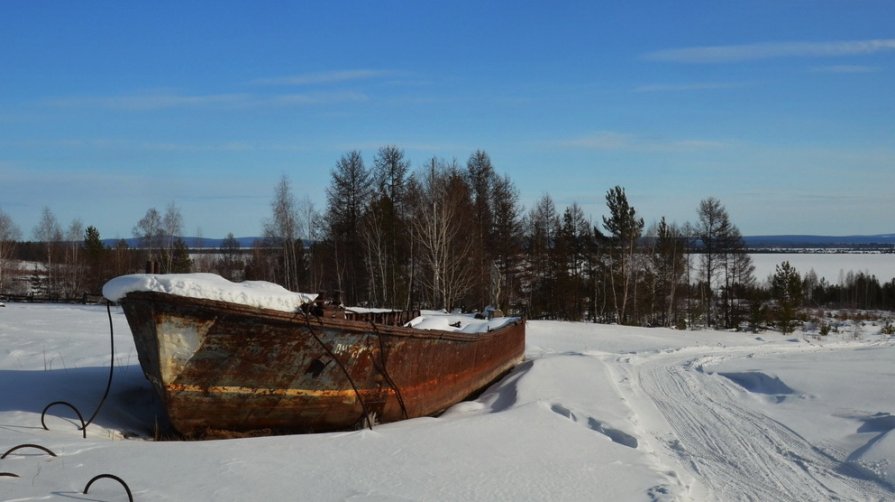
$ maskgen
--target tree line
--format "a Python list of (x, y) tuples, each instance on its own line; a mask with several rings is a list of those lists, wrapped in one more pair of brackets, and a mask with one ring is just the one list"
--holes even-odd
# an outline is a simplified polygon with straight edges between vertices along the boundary
[[(40, 273), (34, 273), (31, 287), (58, 297), (75, 297), (86, 292), (97, 295), (103, 283), (114, 276), (143, 270), (148, 261), (161, 273), (198, 271), (218, 273), (231, 280), (266, 280), (296, 290), (337, 295), (344, 304), (396, 308), (493, 309), (540, 319), (564, 319), (639, 325), (681, 327), (699, 325), (736, 328), (748, 323), (772, 322), (785, 303), (773, 285), (759, 284), (740, 232), (719, 200), (710, 196), (697, 204), (694, 223), (670, 223), (663, 217), (648, 228), (620, 185), (606, 191), (606, 215), (594, 223), (576, 203), (560, 210), (548, 194), (527, 211), (521, 206), (517, 189), (508, 175), (499, 175), (485, 150), (474, 151), (463, 164), (433, 157), (414, 170), (401, 148), (386, 145), (376, 152), (369, 168), (360, 151), (345, 152), (331, 170), (324, 211), (318, 211), (306, 196), (297, 200), (286, 175), (274, 186), (270, 216), (263, 224), (263, 235), (247, 250), (230, 233), (215, 253), (196, 253), (183, 238), (183, 218), (173, 203), (163, 213), (151, 207), (132, 229), (141, 244), (132, 248), (122, 239), (112, 246), (104, 245), (96, 228), (75, 221), (64, 231), (48, 208), (33, 233), (34, 241), (20, 243), (21, 231), (0, 211), (0, 292), (10, 290), (8, 263), (12, 257), (40, 264)], [(813, 282), (805, 276), (799, 304), (852, 300), (851, 305), (872, 304), (884, 309), (892, 300), (887, 285), (865, 286), (866, 278), (854, 279), (865, 292), (849, 296), (852, 287)]]

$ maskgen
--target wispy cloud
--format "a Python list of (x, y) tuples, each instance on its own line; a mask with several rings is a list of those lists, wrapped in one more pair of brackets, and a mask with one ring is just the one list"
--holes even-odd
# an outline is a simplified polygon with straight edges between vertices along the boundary
[(49, 99), (44, 101), (46, 105), (63, 108), (100, 108), (135, 111), (152, 110), (171, 108), (218, 106), (232, 106), (246, 101), (250, 97), (245, 94), (184, 95), (174, 94), (141, 94), (137, 95), (111, 96), (80, 96)]
[(641, 85), (634, 88), (634, 92), (644, 93), (655, 92), (683, 92), (709, 90), (717, 90), (732, 89), (746, 87), (751, 84), (743, 82), (697, 82), (695, 83), (663, 84), (653, 84)]
[(648, 60), (681, 63), (724, 63), (777, 58), (796, 57), (830, 57), (868, 54), (895, 50), (895, 39), (873, 39), (869, 40), (826, 42), (785, 42), (714, 46), (690, 47), (660, 50), (644, 54), (643, 57)]
[(252, 84), (265, 85), (315, 85), (339, 83), (350, 81), (363, 80), (394, 76), (396, 72), (384, 70), (359, 69), (355, 70), (345, 70), (324, 72), (308, 73), (286, 76), (256, 79), (251, 82)]
[[(71, 138), (68, 139), (14, 141), (0, 140), (0, 148), (55, 149), (75, 149), (90, 150), (123, 151), (172, 152), (238, 152), (261, 151), (307, 151), (310, 147), (299, 142), (231, 141), (207, 142), (203, 143), (191, 142), (164, 142), (142, 141), (123, 139), (97, 138), (89, 139)], [(2, 161), (0, 167), (3, 167)]]
[(876, 66), (854, 65), (830, 65), (828, 66), (820, 66), (811, 68), (811, 71), (815, 73), (853, 74), (870, 73), (880, 72), (881, 68)]
[(441, 155), (445, 152), (462, 151), (470, 151), (474, 148), (460, 143), (438, 142), (400, 141), (390, 140), (385, 141), (362, 141), (351, 143), (342, 143), (334, 145), (334, 149), (343, 151), (356, 149), (366, 151), (375, 151), (384, 146), (389, 145), (393, 145), (403, 150), (408, 151), (421, 152), (430, 157), (433, 155)]
[(314, 93), (267, 95), (258, 95), (243, 93), (200, 95), (187, 95), (167, 93), (157, 94), (140, 94), (120, 96), (88, 96), (47, 99), (43, 103), (48, 106), (63, 108), (97, 108), (121, 111), (149, 111), (169, 109), (198, 108), (239, 109), (267, 107), (281, 107), (319, 105), (363, 101), (368, 99), (365, 94), (357, 92), (322, 92)]
[(553, 142), (552, 144), (557, 147), (605, 151), (615, 151), (672, 152), (711, 150), (727, 147), (728, 143), (718, 141), (697, 139), (669, 140), (608, 131), (603, 131), (583, 136)]

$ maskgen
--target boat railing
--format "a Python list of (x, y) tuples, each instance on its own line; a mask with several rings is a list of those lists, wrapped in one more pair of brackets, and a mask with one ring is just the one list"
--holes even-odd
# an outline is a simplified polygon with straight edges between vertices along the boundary
[(370, 312), (354, 312), (347, 309), (344, 314), (346, 320), (368, 322), (379, 324), (395, 326), (402, 326), (415, 318), (420, 316), (420, 310), (400, 311)]

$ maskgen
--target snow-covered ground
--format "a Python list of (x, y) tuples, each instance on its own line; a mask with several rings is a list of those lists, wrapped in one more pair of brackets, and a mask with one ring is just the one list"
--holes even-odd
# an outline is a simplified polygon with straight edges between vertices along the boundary
[(834, 338), (636, 328), (561, 322), (529, 322), (526, 361), (476, 400), (458, 404), (439, 417), (410, 420), (352, 432), (197, 442), (152, 442), (157, 403), (139, 367), (127, 324), (119, 310), (113, 309), (116, 366), (111, 394), (83, 440), (67, 407), (54, 405), (47, 414), (48, 431), (41, 429), (40, 412), (50, 401), (69, 400), (89, 417), (101, 397), (108, 376), (109, 346), (108, 322), (105, 307), (11, 304), (0, 310), (0, 451), (30, 442), (53, 450), (57, 458), (30, 447), (15, 451), (0, 461), (0, 477), (1, 500), (127, 500), (123, 487), (109, 479), (99, 479), (86, 496), (81, 493), (92, 476), (109, 472), (127, 481), (137, 500), (339, 500), (362, 501), (440, 500), (895, 500), (895, 342), (868, 325), (856, 340), (853, 332)]

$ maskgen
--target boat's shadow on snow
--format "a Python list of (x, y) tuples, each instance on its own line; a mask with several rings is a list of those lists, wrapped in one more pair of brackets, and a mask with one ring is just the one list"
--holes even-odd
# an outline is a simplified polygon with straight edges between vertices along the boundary
[[(22, 412), (40, 415), (49, 404), (59, 401), (70, 403), (79, 411), (84, 420), (88, 420), (102, 400), (109, 378), (109, 367), (84, 367), (41, 371), (0, 369), (0, 412)], [(117, 431), (126, 436), (152, 437), (166, 422), (163, 408), (138, 365), (115, 366), (109, 394), (92, 423), (97, 426)], [(62, 429), (66, 427), (81, 427), (75, 411), (64, 405), (55, 405), (46, 410), (45, 424), (51, 429)], [(42, 428), (39, 415), (33, 424), (11, 423), (0, 423), (0, 427), (20, 428), (27, 427)]]

